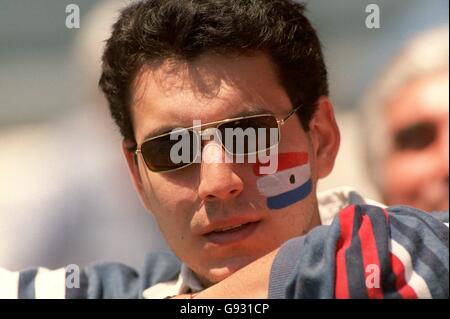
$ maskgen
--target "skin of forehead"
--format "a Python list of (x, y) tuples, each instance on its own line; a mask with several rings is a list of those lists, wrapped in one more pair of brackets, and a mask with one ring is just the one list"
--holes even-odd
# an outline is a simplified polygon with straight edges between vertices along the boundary
[[(286, 93), (278, 82), (278, 78), (270, 61), (265, 55), (260, 54), (253, 57), (251, 67), (248, 62), (248, 57), (230, 58), (226, 57), (207, 57), (191, 65), (185, 63), (179, 65), (172, 61), (168, 61), (156, 68), (147, 68), (143, 69), (135, 82), (134, 102), (132, 109), (133, 122), (135, 126), (139, 117), (148, 118), (146, 123), (139, 122), (147, 127), (141, 131), (137, 127), (136, 140), (143, 139), (147, 132), (155, 131), (156, 127), (161, 127), (162, 123), (172, 128), (177, 127), (191, 127), (193, 120), (200, 120), (203, 124), (228, 118), (232, 118), (245, 111), (252, 113), (269, 109), (267, 100), (279, 100), (281, 95), (282, 99), (288, 100)], [(271, 110), (283, 114), (289, 112), (290, 108), (276, 109)], [(258, 67), (258, 74), (248, 74), (249, 70), (255, 70), (255, 63)], [(208, 112), (216, 106), (221, 110), (216, 112)], [(271, 87), (270, 93), (263, 88)], [(176, 104), (172, 107), (166, 107), (170, 104)], [(291, 103), (282, 103), (286, 106)], [(186, 97), (191, 100), (186, 102)], [(212, 117), (210, 113), (216, 113)]]

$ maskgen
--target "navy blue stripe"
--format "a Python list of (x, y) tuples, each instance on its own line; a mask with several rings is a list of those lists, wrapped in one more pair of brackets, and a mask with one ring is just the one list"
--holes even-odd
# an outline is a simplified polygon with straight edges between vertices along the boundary
[(396, 276), (392, 270), (390, 256), (390, 234), (388, 222), (382, 208), (374, 206), (366, 206), (366, 212), (371, 222), (378, 256), (380, 265), (380, 274), (381, 286), (384, 298), (401, 298), (401, 296), (398, 292), (396, 286)]
[[(397, 231), (402, 236), (397, 239), (394, 232), (392, 237), (401, 244), (410, 254), (412, 258), (413, 267), (416, 272), (425, 279), (433, 298), (448, 298), (449, 284), (448, 262), (447, 265), (442, 263), (432, 250), (429, 249), (423, 242), (423, 236), (418, 235), (417, 231), (402, 223), (397, 219), (392, 216), (389, 221), (393, 227), (393, 230)], [(425, 264), (431, 273), (423, 267), (419, 267), (420, 263)]]
[(449, 223), (449, 212), (447, 211), (437, 211), (435, 212), (431, 212), (427, 214), (430, 216), (431, 216), (439, 221), (439, 222), (444, 223)]
[(366, 204), (366, 203), (362, 196), (354, 191), (350, 191), (348, 197), (348, 202), (351, 204), (358, 205), (362, 205)]
[[(88, 278), (85, 272), (86, 271), (81, 271), (80, 274), (79, 283), (79, 287), (68, 288), (66, 283), (65, 299), (87, 299), (88, 295)], [(66, 280), (69, 275), (71, 275), (70, 273), (66, 272)]]
[[(412, 214), (411, 215), (393, 214), (393, 218), (394, 218), (412, 232), (418, 233), (421, 239), (421, 244), (426, 247), (433, 252), (435, 256), (439, 259), (442, 264), (447, 265), (448, 270), (449, 256), (448, 249), (447, 245), (442, 242), (436, 235), (436, 229), (433, 229), (431, 225), (427, 224), (422, 220), (418, 218)], [(446, 227), (445, 232), (449, 232), (446, 226)]]
[(429, 226), (425, 224), (418, 220), (413, 216), (398, 217), (398, 215), (395, 215), (392, 218), (399, 224), (403, 227), (399, 231), (409, 232), (405, 236), (409, 236), (412, 232), (416, 234), (416, 236), (420, 236), (420, 242), (421, 246), (425, 247), (432, 252), (434, 256), (438, 258), (441, 264), (446, 265), (446, 268), (448, 271), (449, 257), (448, 247), (442, 243)]
[(21, 271), (19, 275), (18, 296), (19, 299), (35, 299), (35, 279), (37, 272), (37, 268), (32, 268), (34, 269), (30, 269), (22, 271)]
[[(438, 298), (439, 296), (448, 295), (438, 284), (439, 279), (433, 271), (429, 268), (427, 264), (423, 263), (417, 256), (422, 252), (417, 252), (417, 247), (415, 247), (413, 243), (411, 243), (410, 239), (405, 237), (396, 227), (392, 226), (391, 229), (392, 238), (397, 242), (410, 254), (411, 260), (411, 264), (407, 267), (411, 267), (419, 276), (423, 278), (433, 298)], [(412, 256), (410, 252), (415, 252)]]
[(381, 287), (384, 298), (401, 299), (401, 295), (398, 292), (396, 286), (396, 276), (391, 267), (390, 250), (390, 227), (382, 208), (368, 205), (364, 207), (365, 211), (371, 222), (378, 256), (380, 265), (380, 275)]
[(287, 192), (283, 193), (279, 195), (267, 198), (267, 205), (269, 209), (281, 209), (291, 205), (305, 198), (311, 193), (312, 189), (312, 180), (310, 179), (300, 186)]
[(394, 206), (387, 209), (394, 214), (403, 216), (412, 217), (421, 221), (426, 225), (428, 225), (428, 229), (444, 244), (447, 249), (449, 248), (449, 234), (448, 227), (444, 225), (441, 221), (429, 214), (425, 212), (406, 206)]
[(358, 233), (358, 231), (361, 226), (362, 218), (362, 214), (360, 206), (355, 206), (354, 211), (354, 218), (353, 223), (352, 238), (350, 246), (347, 249), (345, 253), (348, 284), (350, 298), (355, 299), (367, 299), (368, 297), (367, 289), (365, 281), (365, 276), (363, 263), (362, 258), (362, 251), (360, 239)]

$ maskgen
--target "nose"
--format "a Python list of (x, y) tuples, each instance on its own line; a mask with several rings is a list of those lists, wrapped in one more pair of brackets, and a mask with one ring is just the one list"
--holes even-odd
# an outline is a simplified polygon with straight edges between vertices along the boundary
[(201, 199), (207, 201), (228, 201), (238, 196), (243, 191), (243, 181), (232, 169), (233, 164), (225, 160), (227, 155), (221, 146), (212, 140), (211, 142), (206, 143), (203, 149), (201, 166), (200, 181), (198, 192)]

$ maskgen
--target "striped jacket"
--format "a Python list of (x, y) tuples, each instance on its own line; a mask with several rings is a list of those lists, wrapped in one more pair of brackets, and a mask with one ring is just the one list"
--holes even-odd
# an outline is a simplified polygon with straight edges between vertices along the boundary
[[(383, 208), (376, 206), (361, 204), (347, 206), (338, 213), (329, 225), (323, 225), (315, 228), (306, 235), (292, 239), (282, 245), (274, 261), (270, 275), (269, 298), (448, 298), (449, 279), (448, 228), (448, 213), (436, 214), (428, 214), (406, 206)], [(180, 275), (181, 263), (176, 257), (168, 253), (157, 253), (150, 255), (140, 273), (125, 265), (117, 263), (106, 263), (94, 264), (79, 271), (70, 267), (52, 271), (40, 268), (34, 268), (18, 272), (11, 272), (0, 268), (0, 298), (143, 298), (145, 290), (158, 284), (173, 281)]]
[(396, 206), (385, 209), (377, 206), (365, 205), (350, 205), (343, 209), (333, 220), (330, 226), (319, 226), (304, 236), (292, 239), (284, 244), (279, 251), (272, 267), (269, 291), (269, 298), (405, 298), (409, 299), (422, 298), (449, 298), (449, 288), (448, 213), (430, 214), (405, 206)]

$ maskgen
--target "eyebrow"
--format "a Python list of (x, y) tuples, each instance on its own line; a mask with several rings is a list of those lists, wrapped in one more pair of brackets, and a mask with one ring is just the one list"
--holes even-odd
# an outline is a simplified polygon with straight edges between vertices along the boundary
[(144, 136), (144, 137), (143, 141), (147, 140), (153, 137), (166, 134), (166, 133), (170, 133), (173, 129), (180, 127), (181, 126), (165, 125), (164, 125), (155, 130), (153, 130)]
[[(151, 138), (169, 133), (173, 130), (179, 128), (191, 128), (193, 125), (186, 126), (178, 125), (172, 125), (168, 124), (160, 127), (150, 132), (145, 135), (143, 141), (145, 141)], [(252, 109), (239, 112), (227, 117), (222, 119), (223, 120), (227, 119), (231, 119), (248, 116), (263, 114), (273, 114), (273, 113), (263, 108), (259, 107), (250, 107)], [(215, 120), (210, 122), (200, 124), (204, 125), (209, 123), (216, 122)], [(216, 121), (221, 121), (220, 119)]]

